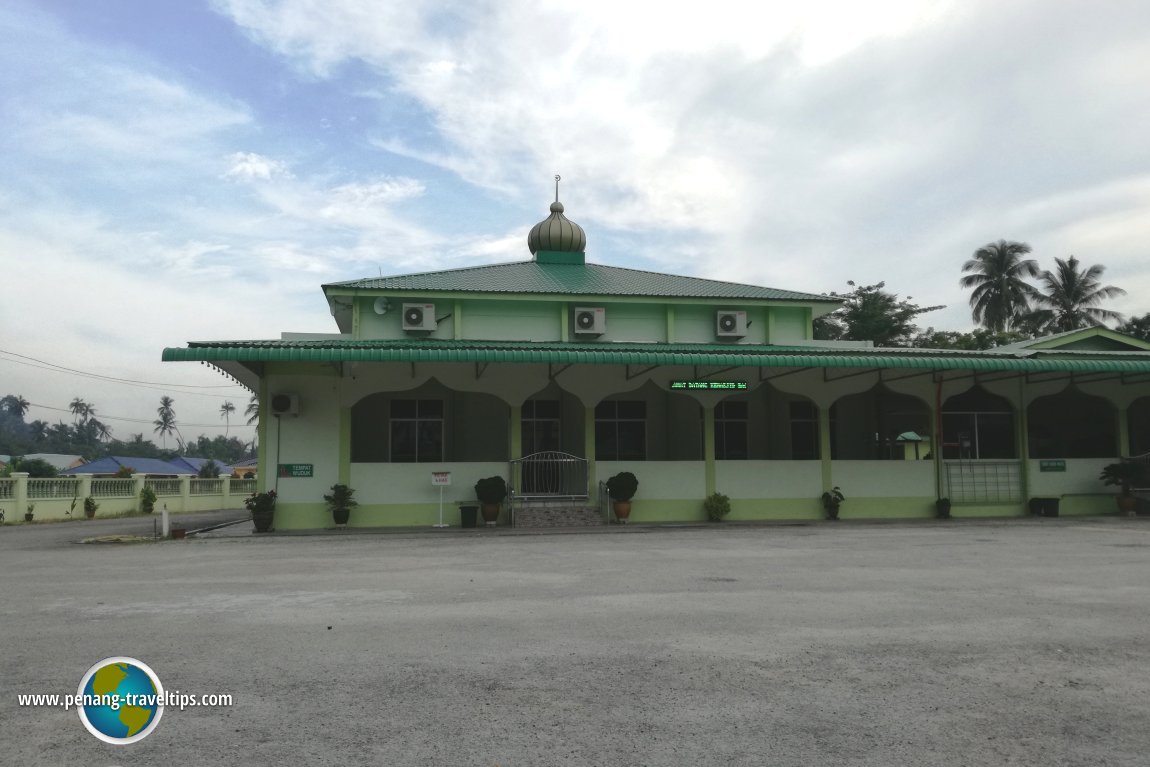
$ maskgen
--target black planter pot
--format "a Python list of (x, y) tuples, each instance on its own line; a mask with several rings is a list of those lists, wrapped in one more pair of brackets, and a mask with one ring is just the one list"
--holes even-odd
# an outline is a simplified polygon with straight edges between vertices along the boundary
[(260, 533), (264, 533), (272, 531), (272, 527), (274, 516), (274, 511), (263, 511), (257, 512), (253, 511), (252, 516), (255, 532)]
[(936, 501), (936, 517), (942, 519), (947, 519), (951, 517), (951, 501), (947, 498), (941, 498)]
[(333, 518), (336, 525), (345, 525), (348, 523), (350, 515), (350, 509), (338, 509), (333, 511)]

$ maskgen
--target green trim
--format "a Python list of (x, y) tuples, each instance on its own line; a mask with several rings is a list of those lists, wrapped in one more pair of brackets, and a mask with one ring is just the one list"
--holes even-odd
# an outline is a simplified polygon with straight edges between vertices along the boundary
[(1094, 327), (1061, 333), (1028, 342), (1024, 341), (1011, 345), (1036, 350), (1061, 348), (1077, 342), (1092, 338), (1101, 338), (1116, 342), (1129, 347), (1133, 350), (1150, 350), (1150, 343), (1138, 338), (1120, 333), (1103, 327)]
[(350, 407), (340, 407), (339, 412), (339, 447), (338, 482), (345, 485), (350, 485), (351, 426), (352, 418), (352, 412)]
[(669, 344), (675, 342), (675, 309), (673, 305), (666, 305), (666, 342)]
[(463, 316), (463, 302), (460, 300), (455, 300), (453, 310), (453, 339), (460, 339), (464, 338)]
[(775, 312), (769, 308), (766, 312), (766, 332), (765, 339), (768, 344), (773, 343), (773, 339), (775, 338)]
[(715, 406), (712, 402), (704, 406), (704, 463), (705, 485), (705, 495), (709, 496), (716, 492), (716, 468), (715, 463), (716, 459), (715, 442)]
[(187, 348), (168, 348), (163, 350), (163, 361), (229, 361), (282, 363), (377, 362), (429, 362), (563, 364), (709, 365), (730, 367), (895, 368), (943, 371), (950, 370), (1003, 371), (1015, 372), (1150, 373), (1150, 356), (1139, 352), (1122, 355), (1069, 357), (1066, 353), (1017, 357), (992, 351), (955, 353), (936, 350), (849, 350), (796, 346), (697, 344), (494, 341), (463, 341), (409, 338), (394, 340), (349, 340), (291, 341), (269, 340), (194, 342)]
[(270, 466), (268, 462), (268, 453), (270, 449), (268, 437), (269, 425), (271, 418), (269, 414), (269, 383), (267, 378), (260, 378), (258, 392), (258, 400), (259, 414), (257, 424), (258, 450), (257, 457), (257, 487), (260, 492), (266, 492), (274, 479), (270, 475)]
[(560, 341), (564, 343), (569, 342), (569, 304), (566, 302), (559, 304), (560, 337)]

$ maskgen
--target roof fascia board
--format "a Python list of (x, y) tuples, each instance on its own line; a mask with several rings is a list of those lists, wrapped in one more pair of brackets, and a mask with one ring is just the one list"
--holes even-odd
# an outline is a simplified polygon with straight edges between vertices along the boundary
[(539, 301), (578, 303), (583, 302), (612, 303), (634, 303), (708, 305), (731, 305), (765, 307), (789, 307), (815, 305), (832, 307), (831, 311), (841, 305), (841, 301), (828, 299), (782, 298), (705, 297), (655, 296), (620, 294), (529, 293), (505, 292), (450, 291), (433, 291), (363, 288), (326, 288), (325, 292), (329, 298), (336, 296), (373, 296), (405, 294), (422, 299), (467, 300)]

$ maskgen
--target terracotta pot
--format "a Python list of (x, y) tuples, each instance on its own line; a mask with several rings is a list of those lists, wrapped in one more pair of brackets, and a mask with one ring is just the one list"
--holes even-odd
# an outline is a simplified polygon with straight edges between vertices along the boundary
[(1131, 516), (1136, 516), (1137, 498), (1132, 495), (1120, 495), (1116, 497), (1116, 503), (1120, 514)]
[(498, 520), (501, 508), (499, 504), (482, 504), (481, 509), (481, 513), (485, 523), (489, 526), (494, 526)]
[(175, 540), (184, 539), (186, 536), (186, 528), (172, 527), (170, 530), (171, 538)]
[(621, 523), (626, 524), (630, 514), (632, 505), (630, 501), (613, 501), (613, 510), (616, 517)]

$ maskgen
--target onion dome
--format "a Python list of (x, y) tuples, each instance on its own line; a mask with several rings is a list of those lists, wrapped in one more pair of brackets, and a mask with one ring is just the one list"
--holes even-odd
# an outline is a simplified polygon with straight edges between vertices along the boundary
[(584, 253), (586, 246), (586, 236), (582, 227), (563, 216), (564, 205), (557, 200), (550, 205), (551, 215), (537, 224), (529, 231), (528, 246), (533, 255), (543, 251), (558, 253)]

